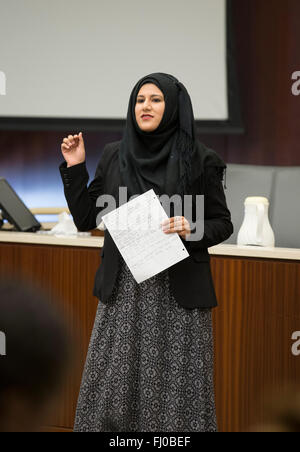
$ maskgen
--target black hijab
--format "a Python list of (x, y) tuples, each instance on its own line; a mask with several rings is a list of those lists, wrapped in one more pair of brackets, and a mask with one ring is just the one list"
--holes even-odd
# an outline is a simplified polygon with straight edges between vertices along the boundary
[[(171, 75), (163, 73), (154, 73), (141, 78), (132, 90), (129, 102), (126, 125), (120, 149), (120, 171), (122, 184), (127, 187), (129, 196), (143, 193), (152, 188), (158, 196), (165, 194), (171, 196), (175, 194), (183, 195), (190, 193), (192, 178), (192, 166), (196, 158), (197, 149), (194, 116), (190, 97), (184, 85)], [(163, 92), (165, 101), (165, 110), (158, 128), (151, 132), (145, 132), (140, 129), (135, 119), (135, 106), (138, 93), (141, 87), (147, 83), (153, 83)], [(203, 173), (203, 165), (205, 154), (203, 146), (201, 159), (197, 159), (197, 174)], [(223, 160), (216, 165), (226, 167)]]

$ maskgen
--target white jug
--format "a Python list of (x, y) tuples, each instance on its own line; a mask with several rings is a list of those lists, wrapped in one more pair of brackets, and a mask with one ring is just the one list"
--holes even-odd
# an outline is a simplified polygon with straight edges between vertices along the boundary
[(245, 214), (243, 222), (238, 234), (237, 241), (237, 245), (253, 245), (273, 247), (275, 246), (275, 240), (273, 231), (269, 222), (268, 213), (269, 202), (267, 198), (263, 197), (247, 197), (244, 202), (245, 210)]

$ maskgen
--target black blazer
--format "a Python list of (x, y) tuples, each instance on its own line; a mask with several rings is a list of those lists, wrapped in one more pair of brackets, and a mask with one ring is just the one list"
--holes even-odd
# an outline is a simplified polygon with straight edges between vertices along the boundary
[[(207, 248), (220, 243), (227, 239), (233, 232), (233, 227), (230, 213), (227, 206), (222, 183), (219, 173), (215, 167), (209, 166), (209, 156), (205, 163), (204, 180), (202, 184), (197, 169), (197, 165), (193, 165), (193, 182), (192, 189), (194, 194), (201, 194), (204, 186), (204, 234), (202, 239), (198, 241), (190, 241), (182, 240), (190, 256), (168, 268), (171, 291), (178, 303), (185, 308), (211, 308), (217, 306), (217, 302), (210, 267), (210, 257)], [(59, 167), (64, 187), (65, 196), (76, 226), (79, 231), (88, 231), (97, 227), (96, 219), (101, 209), (95, 206), (97, 198), (102, 194), (112, 194), (118, 202), (119, 186), (122, 186), (119, 169), (119, 153), (120, 141), (105, 145), (93, 181), (87, 186), (89, 178), (85, 162), (67, 168), (65, 161)], [(93, 294), (104, 303), (108, 302), (116, 280), (120, 253), (107, 229), (104, 233), (105, 240), (101, 253), (102, 261), (96, 273)]]

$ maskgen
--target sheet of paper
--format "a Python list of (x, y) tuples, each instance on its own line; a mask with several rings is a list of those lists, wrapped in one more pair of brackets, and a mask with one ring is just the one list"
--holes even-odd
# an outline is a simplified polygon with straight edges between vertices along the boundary
[(160, 223), (168, 217), (155, 193), (152, 189), (122, 205), (118, 208), (107, 214), (102, 217), (103, 221), (136, 281), (140, 283), (157, 274), (189, 256), (189, 254), (177, 233), (165, 234), (162, 230)]

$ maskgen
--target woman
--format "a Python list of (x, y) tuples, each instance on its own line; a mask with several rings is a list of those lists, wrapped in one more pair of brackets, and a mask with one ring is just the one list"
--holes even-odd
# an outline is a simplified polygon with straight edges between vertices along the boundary
[(104, 148), (93, 180), (87, 189), (88, 175), (85, 165), (85, 152), (82, 133), (64, 139), (61, 148), (65, 161), (60, 167), (66, 198), (77, 228), (82, 231), (94, 229), (100, 220), (101, 208), (96, 207), (96, 200), (102, 194), (111, 194), (118, 200), (119, 186), (127, 187), (128, 197), (153, 189), (157, 195), (187, 195), (204, 194), (204, 234), (201, 240), (191, 241), (191, 219), (172, 215), (164, 233), (178, 233), (189, 253), (189, 257), (143, 282), (137, 284), (107, 230), (102, 254), (102, 262), (96, 274), (94, 294), (100, 299), (82, 380), (75, 421), (75, 431), (187, 431), (217, 431), (214, 400), (213, 377), (213, 344), (211, 310), (217, 303), (210, 270), (207, 248), (225, 240), (232, 234), (233, 229), (223, 190), (222, 179), (226, 166), (219, 156), (196, 140), (193, 111), (190, 98), (184, 86), (173, 76), (162, 73), (155, 73), (142, 78), (134, 87), (130, 97), (125, 130), (122, 141), (111, 143)]

